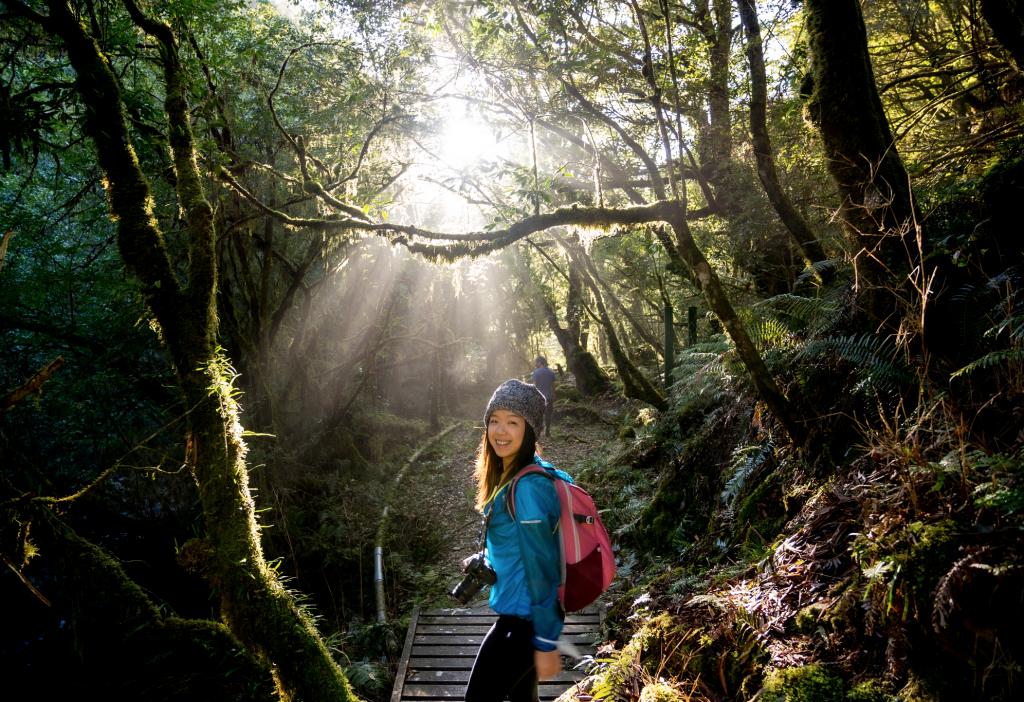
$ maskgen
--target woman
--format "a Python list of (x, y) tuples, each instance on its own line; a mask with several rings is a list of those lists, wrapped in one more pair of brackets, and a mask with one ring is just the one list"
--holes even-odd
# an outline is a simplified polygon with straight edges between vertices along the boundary
[(515, 379), (503, 383), (494, 393), (485, 409), (485, 432), (478, 452), (476, 475), (478, 482), (477, 506), (487, 518), (486, 559), (498, 577), (490, 592), (490, 605), (500, 616), (489, 631), (478, 653), (465, 695), (466, 702), (500, 702), (507, 697), (512, 702), (537, 702), (537, 682), (556, 675), (562, 666), (556, 644), (564, 622), (558, 599), (560, 560), (557, 536), (560, 506), (552, 481), (539, 474), (526, 475), (516, 484), (514, 522), (507, 501), (509, 484), (523, 467), (536, 463), (553, 475), (571, 482), (569, 476), (537, 458), (536, 439), (544, 427), (545, 398), (535, 386)]

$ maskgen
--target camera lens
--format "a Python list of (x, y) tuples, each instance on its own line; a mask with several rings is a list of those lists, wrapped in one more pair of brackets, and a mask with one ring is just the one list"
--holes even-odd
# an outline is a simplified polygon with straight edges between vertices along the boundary
[(450, 593), (450, 597), (464, 605), (468, 604), (484, 585), (471, 574), (466, 576), (462, 582)]

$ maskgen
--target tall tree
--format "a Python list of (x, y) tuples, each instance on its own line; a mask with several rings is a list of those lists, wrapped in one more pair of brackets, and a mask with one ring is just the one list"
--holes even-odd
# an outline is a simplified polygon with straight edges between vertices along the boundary
[(188, 266), (184, 282), (172, 267), (164, 236), (152, 214), (151, 188), (134, 151), (120, 84), (100, 46), (64, 0), (47, 0), (48, 15), (41, 14), (16, 0), (2, 0), (9, 11), (60, 41), (75, 71), (75, 89), (84, 107), (86, 132), (95, 145), (98, 162), (105, 173), (110, 211), (118, 222), (118, 246), (127, 266), (139, 279), (173, 363), (187, 414), (191, 462), (206, 516), (206, 535), (183, 546), (181, 560), (200, 571), (221, 595), (222, 616), (231, 631), (256, 658), (272, 666), (282, 699), (324, 700), (355, 699), (351, 689), (310, 620), (300, 611), (263, 558), (244, 458), (246, 451), (228, 369), (216, 346), (217, 318), (215, 312), (217, 260), (213, 209), (206, 198), (199, 173), (188, 97), (189, 85), (175, 36), (169, 25), (146, 16), (132, 0), (123, 0), (130, 21), (159, 44), (163, 75), (168, 145), (172, 155), (178, 201), (187, 221)]
[(797, 209), (781, 185), (777, 171), (768, 129), (767, 116), (768, 90), (760, 26), (754, 0), (737, 0), (741, 19), (747, 34), (747, 44), (746, 51), (750, 73), (749, 125), (757, 164), (757, 173), (769, 200), (800, 250), (805, 262), (809, 265), (816, 261), (824, 260), (825, 255), (817, 236)]
[(861, 5), (858, 0), (806, 0), (805, 5), (807, 31), (811, 53), (811, 76), (813, 83), (806, 105), (806, 112), (821, 134), (829, 171), (835, 180), (842, 198), (840, 211), (857, 269), (857, 280), (862, 293), (862, 306), (874, 325), (898, 326), (896, 298), (889, 290), (905, 283), (903, 272), (909, 270), (908, 251), (913, 251), (915, 217), (908, 176), (901, 159), (875, 82)]

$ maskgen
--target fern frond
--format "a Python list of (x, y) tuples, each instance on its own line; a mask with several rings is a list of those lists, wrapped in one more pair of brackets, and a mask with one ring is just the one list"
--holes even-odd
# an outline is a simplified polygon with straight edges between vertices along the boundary
[(749, 331), (752, 340), (763, 353), (766, 349), (789, 345), (786, 343), (791, 341), (792, 334), (789, 328), (777, 318), (770, 317), (750, 326)]
[(833, 276), (840, 273), (846, 268), (852, 273), (852, 268), (846, 260), (842, 258), (835, 258), (814, 262), (810, 268), (806, 269), (798, 275), (795, 281), (795, 286), (800, 286), (816, 280), (820, 277)]
[(816, 359), (831, 354), (848, 363), (858, 366), (864, 381), (857, 387), (862, 388), (869, 386), (887, 388), (893, 385), (911, 385), (915, 380), (913, 371), (899, 355), (899, 349), (888, 344), (886, 340), (870, 333), (866, 333), (859, 337), (855, 335), (815, 339), (807, 343), (794, 357), (795, 361)]
[(762, 465), (771, 454), (774, 448), (773, 442), (769, 441), (764, 445), (758, 445), (737, 449), (733, 454), (733, 462), (730, 468), (732, 473), (721, 494), (722, 501), (727, 505), (731, 504), (741, 492), (747, 479), (756, 469)]
[(1009, 349), (1001, 349), (990, 352), (984, 356), (971, 362), (966, 366), (953, 373), (951, 377), (957, 377), (968, 374), (980, 368), (990, 368), (1004, 363), (1024, 360), (1024, 348), (1011, 348)]
[(764, 310), (777, 317), (781, 316), (793, 331), (809, 331), (812, 336), (827, 334), (843, 319), (846, 309), (836, 295), (830, 294), (819, 297), (803, 297), (791, 294), (781, 294), (765, 300), (755, 305), (755, 309)]

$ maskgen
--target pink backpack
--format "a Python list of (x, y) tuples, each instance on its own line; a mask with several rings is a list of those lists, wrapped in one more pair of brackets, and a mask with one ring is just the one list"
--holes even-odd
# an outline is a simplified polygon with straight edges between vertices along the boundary
[(615, 561), (609, 537), (591, 497), (581, 488), (552, 475), (539, 465), (532, 465), (521, 470), (511, 484), (509, 491), (509, 503), (513, 519), (515, 519), (515, 491), (518, 481), (526, 475), (535, 473), (552, 480), (561, 505), (559, 550), (561, 566), (561, 581), (559, 589), (559, 599), (565, 612), (582, 610), (596, 600), (598, 596), (610, 586), (615, 574)]

